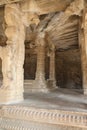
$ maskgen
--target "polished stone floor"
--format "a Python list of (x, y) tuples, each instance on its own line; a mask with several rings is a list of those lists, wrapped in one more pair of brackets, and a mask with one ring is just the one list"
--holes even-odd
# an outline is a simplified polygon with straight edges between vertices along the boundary
[[(6, 123), (8, 124), (6, 128), (12, 125), (12, 128), (16, 128), (20, 126), (21, 127), (26, 128), (30, 130), (32, 129), (33, 130), (87, 130), (87, 120), (85, 120), (87, 116), (87, 96), (83, 95), (83, 93), (82, 92), (78, 90), (66, 89), (59, 89), (57, 90), (52, 92), (46, 93), (32, 93), (26, 92), (28, 93), (24, 93), (24, 96), (25, 100), (19, 103), (5, 105), (1, 107), (1, 111), (5, 112), (4, 113), (4, 115), (1, 120), (1, 128), (5, 128), (5, 127), (4, 127)], [(72, 123), (72, 119), (68, 117), (71, 115), (70, 117), (73, 115), (75, 118)], [(64, 117), (67, 115), (68, 116), (66, 121)], [(78, 119), (82, 119), (83, 120), (78, 120)], [(61, 117), (59, 116), (60, 114), (61, 116)], [(78, 122), (80, 121), (81, 123)], [(61, 124), (62, 121), (62, 126)], [(81, 118), (78, 118), (79, 117)]]
[(25, 105), (30, 107), (41, 108), (51, 109), (64, 110), (74, 111), (81, 112), (87, 112), (87, 97), (85, 94), (84, 96), (82, 92), (78, 90), (66, 89), (58, 89), (58, 90), (48, 93), (29, 93), (29, 92), (24, 94), (25, 101), (24, 99), (24, 101), (20, 103), (20, 105), (24, 105), (25, 107)]

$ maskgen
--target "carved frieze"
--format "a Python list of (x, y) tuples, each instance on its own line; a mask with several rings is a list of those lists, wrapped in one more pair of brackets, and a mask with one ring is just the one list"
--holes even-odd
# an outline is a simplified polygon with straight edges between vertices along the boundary
[[(16, 129), (18, 126), (19, 122), (24, 123), (24, 125), (19, 125), (19, 127), (21, 130), (25, 129), (28, 126), (29, 127), (30, 122), (36, 122), (41, 124), (42, 123), (50, 125), (58, 125), (73, 126), (79, 128), (87, 129), (87, 113), (83, 112), (66, 111), (60, 110), (50, 110), (46, 109), (32, 108), (25, 106), (21, 106), (22, 105), (18, 106), (4, 106), (1, 111), (3, 111), (3, 115), (0, 118), (1, 122), (0, 120), (0, 128), (7, 128), (5, 129), (12, 127), (10, 128), (15, 128), (15, 129), (16, 130), (18, 129)], [(27, 126), (25, 124), (27, 123)], [(35, 127), (34, 129), (36, 130)]]

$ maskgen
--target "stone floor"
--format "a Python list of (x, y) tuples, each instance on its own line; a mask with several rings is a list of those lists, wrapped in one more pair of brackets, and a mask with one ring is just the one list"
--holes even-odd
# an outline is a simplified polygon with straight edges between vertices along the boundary
[(84, 96), (81, 91), (75, 90), (62, 89), (58, 89), (58, 90), (48, 93), (25, 93), (24, 96), (25, 100), (24, 101), (19, 103), (11, 104), (0, 106), (0, 111), (1, 115), (0, 122), (0, 128), (2, 128), (8, 130), (9, 127), (9, 130), (19, 130), (20, 127), (20, 130), (61, 130), (87, 130), (87, 96)]
[(48, 93), (25, 93), (24, 95), (25, 99), (23, 103), (22, 101), (22, 104), (25, 105), (25, 104), (30, 107), (41, 108), (51, 109), (66, 110), (72, 111), (87, 112), (87, 96), (83, 95), (81, 91), (75, 90), (69, 89), (71, 90), (65, 89), (57, 89), (59, 90)]

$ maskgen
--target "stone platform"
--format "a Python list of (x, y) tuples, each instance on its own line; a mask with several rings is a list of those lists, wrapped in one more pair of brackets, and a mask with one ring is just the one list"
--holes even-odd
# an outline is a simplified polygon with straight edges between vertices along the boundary
[(2, 105), (0, 107), (0, 130), (41, 130), (87, 130), (87, 97), (83, 95), (80, 91), (76, 91), (64, 89), (59, 89), (58, 91), (49, 93), (28, 93), (23, 95), (25, 95), (25, 99), (23, 102), (14, 104)]

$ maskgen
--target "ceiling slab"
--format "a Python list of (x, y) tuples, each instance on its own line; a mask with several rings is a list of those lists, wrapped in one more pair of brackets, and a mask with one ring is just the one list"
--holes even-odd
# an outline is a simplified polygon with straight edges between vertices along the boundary
[(66, 9), (68, 5), (69, 7), (70, 3), (74, 0), (26, 0), (21, 4), (22, 10), (23, 12), (27, 12), (34, 11), (38, 14), (40, 15), (45, 14), (52, 13), (50, 12), (62, 11)]
[(0, 6), (6, 4), (15, 2), (24, 1), (22, 0), (0, 0)]

